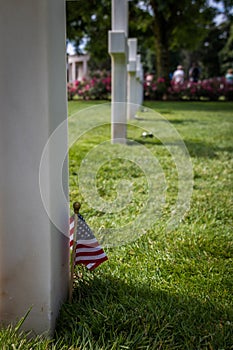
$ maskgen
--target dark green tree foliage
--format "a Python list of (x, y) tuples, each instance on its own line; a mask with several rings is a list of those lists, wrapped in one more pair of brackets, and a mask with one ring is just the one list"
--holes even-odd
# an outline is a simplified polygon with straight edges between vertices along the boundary
[(221, 6), (218, 11), (225, 16), (226, 20), (230, 22), (233, 18), (233, 0), (215, 0), (216, 3), (221, 4)]
[(226, 38), (224, 46), (220, 52), (219, 53), (219, 59), (221, 67), (221, 74), (225, 74), (228, 68), (232, 68), (233, 66), (233, 0), (224, 0), (223, 3), (224, 6), (222, 12), (225, 18), (225, 22), (221, 25), (223, 26), (222, 35)]
[(233, 25), (232, 23), (229, 30), (229, 34), (225, 44), (223, 48), (220, 52), (219, 54), (221, 65), (221, 70), (223, 74), (226, 73), (227, 69), (233, 67)]
[(108, 31), (111, 27), (111, 0), (77, 0), (75, 1), (66, 1), (67, 34), (67, 39), (74, 43), (77, 53), (82, 54), (83, 52), (81, 48), (85, 45), (85, 50), (90, 53), (91, 57), (89, 65), (91, 69), (110, 69), (110, 58), (107, 47), (108, 43)]
[(152, 17), (150, 10), (150, 8), (141, 2), (141, 6), (138, 5), (138, 1), (129, 1), (129, 37), (133, 38), (137, 38), (138, 44), (138, 53), (141, 54), (145, 72), (154, 72), (156, 67), (155, 66), (155, 58), (154, 31)]
[(233, 0), (226, 0), (222, 1), (216, 1), (217, 4), (221, 2), (221, 6), (216, 9), (216, 13), (218, 16), (218, 21), (213, 21), (210, 27), (208, 27), (208, 31), (206, 36), (201, 42), (195, 54), (199, 59), (202, 63), (203, 68), (202, 73), (202, 78), (206, 78), (220, 76), (224, 76), (228, 68), (233, 67), (233, 27), (232, 23), (233, 17)]
[(223, 28), (224, 24), (217, 26), (211, 26), (208, 34), (199, 46), (199, 49), (196, 51), (196, 55), (202, 63), (203, 68), (202, 71), (202, 78), (207, 78), (219, 76), (223, 73), (221, 68), (221, 64), (219, 58), (219, 54), (223, 49), (226, 42), (226, 38), (227, 34)]
[(182, 49), (193, 50), (197, 48), (202, 38), (204, 38), (207, 32), (207, 27), (211, 22), (214, 14), (214, 10), (208, 7), (206, 0), (179, 0), (181, 1), (173, 0), (164, 1), (162, 0), (148, 0), (153, 12), (153, 16), (154, 36), (156, 52), (156, 59), (157, 75), (160, 76), (167, 77), (169, 72), (170, 60), (170, 52), (177, 50), (181, 51)]
[[(200, 55), (205, 62), (209, 62), (212, 45), (214, 51), (214, 36), (217, 29), (217, 37), (221, 39), (221, 28), (216, 29), (213, 20), (218, 11), (210, 6), (207, 0), (137, 0), (131, 0), (129, 3), (129, 36), (138, 38), (138, 47), (145, 65), (145, 70), (154, 70), (157, 76), (168, 78), (169, 72), (173, 66), (172, 61), (172, 57), (178, 57), (182, 50), (199, 53), (199, 48), (203, 49), (203, 54)], [(77, 53), (80, 49), (83, 39), (86, 43), (86, 50), (91, 54), (91, 69), (97, 69), (110, 68), (110, 57), (108, 53), (108, 32), (111, 28), (111, 0), (78, 0), (74, 1), (67, 1), (66, 5), (67, 11), (67, 38), (76, 43)], [(223, 49), (222, 40), (219, 41), (213, 56), (213, 61), (211, 71), (220, 71), (220, 66), (218, 55), (218, 50)], [(230, 16), (232, 0), (224, 0), (224, 14)]]

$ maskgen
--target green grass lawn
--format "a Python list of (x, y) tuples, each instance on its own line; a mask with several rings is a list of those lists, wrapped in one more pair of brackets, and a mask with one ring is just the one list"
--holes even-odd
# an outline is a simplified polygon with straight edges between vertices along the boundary
[[(75, 101), (69, 103), (69, 125), (70, 139), (74, 141), (69, 153), (70, 183), (70, 202), (77, 200), (82, 202), (81, 212), (105, 247), (109, 260), (91, 273), (81, 266), (76, 268), (73, 304), (63, 304), (54, 338), (50, 341), (39, 338), (27, 342), (24, 335), (16, 336), (14, 329), (0, 330), (0, 348), (5, 349), (62, 349), (79, 350), (147, 349), (228, 350), (233, 349), (233, 264), (232, 201), (233, 103), (223, 102), (145, 102), (145, 108), (138, 113), (138, 119), (133, 121), (128, 129), (128, 145), (110, 145), (109, 109), (100, 103)], [(180, 219), (179, 225), (169, 229), (167, 224), (172, 216), (179, 192), (186, 190), (185, 185), (190, 186), (190, 179), (182, 179), (180, 188), (179, 168), (176, 163), (176, 155), (181, 147), (191, 155), (182, 165), (184, 171), (191, 163), (193, 174), (193, 189), (189, 209)], [(141, 138), (142, 130), (153, 131), (154, 138)], [(92, 187), (93, 183), (92, 171), (95, 171), (95, 193)], [(118, 199), (122, 205), (123, 210), (119, 210)], [(149, 220), (144, 213), (150, 213)], [(95, 160), (99, 165), (94, 169)], [(79, 176), (83, 179), (80, 185)]]

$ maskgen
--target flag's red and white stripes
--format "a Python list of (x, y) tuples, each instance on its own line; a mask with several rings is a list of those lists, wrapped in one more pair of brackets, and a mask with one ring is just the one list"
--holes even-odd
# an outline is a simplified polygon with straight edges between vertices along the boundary
[(73, 245), (74, 229), (74, 216), (71, 216), (70, 219), (69, 231), (70, 237), (70, 249)]
[[(78, 218), (77, 233), (76, 250), (75, 261), (75, 265), (80, 264), (84, 264), (89, 270), (93, 270), (103, 262), (109, 259), (107, 256), (90, 229), (83, 219), (80, 217)], [(73, 241), (74, 233), (74, 215), (70, 219), (70, 247), (72, 247), (74, 240)], [(81, 239), (84, 235), (86, 239)], [(82, 232), (79, 231), (81, 228)]]

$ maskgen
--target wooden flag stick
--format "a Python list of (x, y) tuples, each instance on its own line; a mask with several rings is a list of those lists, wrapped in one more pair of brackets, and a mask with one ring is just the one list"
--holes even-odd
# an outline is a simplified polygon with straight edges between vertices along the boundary
[(74, 229), (73, 240), (73, 244), (71, 256), (70, 269), (71, 269), (70, 276), (69, 295), (69, 301), (71, 304), (72, 299), (73, 289), (74, 271), (76, 254), (76, 247), (77, 237), (78, 219), (78, 215), (81, 205), (79, 202), (75, 202), (73, 203), (74, 215)]

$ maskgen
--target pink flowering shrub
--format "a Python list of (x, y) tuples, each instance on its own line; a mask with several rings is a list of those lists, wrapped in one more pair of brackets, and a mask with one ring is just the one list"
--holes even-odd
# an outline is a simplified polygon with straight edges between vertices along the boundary
[[(157, 79), (152, 75), (150, 75), (150, 79), (145, 79), (144, 84), (144, 99), (157, 100), (167, 99), (176, 100), (209, 100), (216, 101), (220, 98), (224, 98), (227, 100), (233, 101), (233, 84), (227, 83), (224, 77), (206, 79), (196, 83), (194, 82), (186, 81), (181, 84), (176, 84), (172, 81), (168, 83), (161, 77)], [(87, 100), (111, 100), (111, 77), (110, 73), (104, 72), (96, 72), (91, 74), (90, 78), (67, 84), (67, 92), (69, 101), (75, 98)]]
[[(169, 86), (167, 88), (165, 82), (161, 82), (161, 78), (157, 79), (157, 81), (152, 81), (148, 84), (144, 83), (144, 95), (145, 99), (152, 99), (156, 100), (161, 99), (161, 94), (166, 95), (167, 99), (176, 100), (186, 100), (195, 101), (201, 100), (218, 101), (222, 97), (229, 101), (233, 101), (233, 85), (226, 82), (225, 77), (215, 78), (201, 80), (196, 83), (188, 81), (183, 82), (178, 84), (171, 81)], [(160, 85), (162, 88), (158, 89)], [(157, 92), (160, 91), (160, 93)]]
[(67, 86), (68, 99), (71, 100), (75, 97), (80, 98), (86, 100), (109, 100), (111, 96), (111, 77), (109, 73), (103, 72), (96, 72), (98, 73), (93, 73), (88, 79), (86, 78), (81, 81), (76, 81), (74, 84), (68, 83)]
[(73, 98), (76, 94), (76, 92), (77, 90), (75, 85), (71, 83), (68, 83), (67, 86), (67, 90), (68, 100), (72, 100)]
[(149, 80), (145, 79), (144, 86), (144, 95), (146, 99), (157, 100), (161, 100), (163, 97), (167, 92), (167, 85), (165, 80), (162, 76), (157, 79), (153, 78)]

